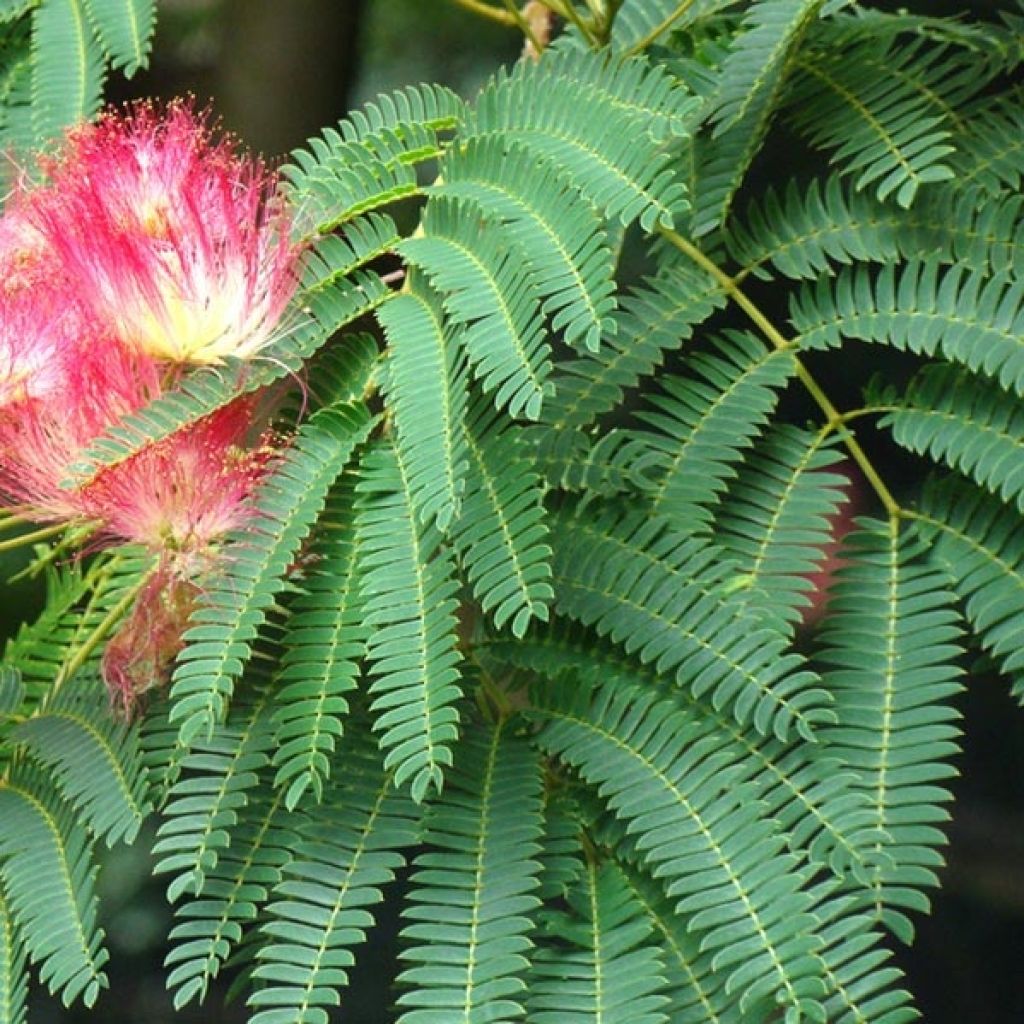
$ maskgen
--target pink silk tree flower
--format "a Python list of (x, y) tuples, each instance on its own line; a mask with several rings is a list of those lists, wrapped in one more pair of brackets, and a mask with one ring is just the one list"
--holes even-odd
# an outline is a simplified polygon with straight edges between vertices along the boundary
[(243, 526), (251, 513), (250, 498), (265, 471), (271, 450), (266, 446), (250, 449), (242, 447), (253, 421), (254, 399), (241, 399), (100, 473), (82, 492), (86, 512), (104, 524), (107, 533), (142, 544), (159, 553), (157, 565), (137, 596), (130, 613), (107, 644), (100, 667), (114, 706), (126, 717), (131, 717), (146, 693), (167, 683), (174, 660), (184, 644), (183, 636), (201, 593), (199, 579), (219, 557), (218, 543), (229, 531)]
[(69, 368), (69, 355), (75, 344), (79, 309), (74, 298), (62, 284), (61, 273), (39, 235), (16, 206), (0, 217), (0, 409), (22, 399), (39, 399), (55, 395), (64, 389)]
[(299, 247), (290, 240), (291, 218), (274, 176), (257, 160), (236, 154), (228, 140), (213, 138), (204, 116), (185, 103), (173, 103), (163, 112), (141, 103), (122, 114), (110, 113), (69, 133), (63, 152), (45, 166), (51, 180), (29, 202), (32, 220), (78, 287), (94, 315), (113, 330), (124, 345), (167, 364), (220, 364), (227, 358), (252, 359), (280, 335), (282, 316), (296, 289)]
[(67, 380), (68, 368), (66, 359), (68, 334), (67, 326), (63, 322), (65, 310), (35, 300), (28, 293), (0, 291), (0, 417), (4, 408), (26, 401), (51, 399), (58, 402)]
[(185, 576), (202, 568), (219, 539), (245, 522), (252, 492), (262, 477), (269, 454), (268, 447), (246, 448), (246, 440), (253, 427), (254, 399), (242, 398), (101, 472), (81, 489), (80, 503), (86, 515), (101, 522), (108, 535), (142, 544), (168, 557)]
[[(25, 380), (8, 388), (8, 401), (0, 406), (0, 499), (23, 507), (25, 518), (44, 521), (89, 517), (81, 490), (63, 488), (70, 467), (96, 438), (160, 394), (161, 382), (156, 364), (125, 351), (117, 340), (97, 334), (70, 306), (55, 311), (57, 330), (51, 331), (45, 340), (30, 340), (27, 334), (14, 341), (11, 365), (21, 367)], [(42, 308), (23, 324), (45, 324), (46, 308)], [(16, 329), (19, 320), (4, 319), (0, 335), (7, 334), (9, 324)], [(44, 349), (53, 360), (35, 359), (34, 349)]]

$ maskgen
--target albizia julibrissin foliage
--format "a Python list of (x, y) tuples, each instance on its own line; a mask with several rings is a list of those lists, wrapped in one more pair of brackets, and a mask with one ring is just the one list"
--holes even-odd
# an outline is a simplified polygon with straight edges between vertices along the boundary
[[(17, 188), (0, 222), (0, 487), (12, 510), (0, 532), (28, 518), (47, 608), (5, 647), (0, 679), (0, 1024), (22, 1024), (27, 961), (51, 991), (92, 1004), (107, 981), (94, 881), (95, 844), (133, 838), (156, 805), (155, 865), (176, 913), (165, 967), (176, 1006), (200, 1000), (229, 969), (257, 1024), (326, 1024), (343, 1000), (361, 948), (385, 900), (402, 907), (394, 1003), (399, 1024), (908, 1024), (917, 1014), (889, 949), (909, 940), (938, 880), (959, 737), (958, 694), (998, 673), (1024, 696), (1024, 282), (1024, 124), (1016, 85), (1024, 16), (1015, 0), (983, 23), (884, 11), (846, 0), (533, 0), (524, 6), (476, 0), (466, 6), (531, 37), (523, 57), (466, 100), (441, 87), (406, 88), (368, 105), (299, 148), (277, 178), (215, 136), (186, 104), (101, 115), (47, 148), (38, 183)], [(53, 118), (61, 95), (88, 96), (106, 62), (133, 67), (148, 1), (42, 0), (0, 6), (0, 33), (21, 60), (0, 91), (0, 137)], [(930, 480), (888, 479), (888, 439), (936, 468)]]
[[(266, 467), (270, 451), (261, 439), (255, 398), (241, 397), (86, 479), (74, 479), (71, 469), (91, 443), (176, 386), (189, 365), (252, 359), (274, 339), (297, 283), (298, 247), (290, 240), (290, 216), (272, 177), (258, 161), (235, 153), (190, 105), (178, 102), (161, 111), (145, 103), (70, 130), (60, 150), (41, 161), (42, 183), (18, 188), (0, 222), (0, 496), (26, 521), (79, 523), (104, 543), (134, 541), (155, 556), (157, 567), (103, 664), (108, 684), (129, 710), (137, 693), (158, 683), (177, 652), (198, 576), (209, 570), (218, 542), (247, 519), (249, 500)], [(139, 670), (125, 668), (147, 644), (162, 652)]]

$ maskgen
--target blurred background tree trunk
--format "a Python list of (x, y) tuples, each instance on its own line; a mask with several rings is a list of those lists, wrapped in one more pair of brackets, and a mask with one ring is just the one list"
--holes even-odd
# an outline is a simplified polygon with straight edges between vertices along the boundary
[(242, 137), (249, 146), (268, 155), (285, 153), (344, 114), (356, 63), (365, 2), (358, 0), (227, 0), (221, 13), (224, 48), (211, 89), (227, 127)]

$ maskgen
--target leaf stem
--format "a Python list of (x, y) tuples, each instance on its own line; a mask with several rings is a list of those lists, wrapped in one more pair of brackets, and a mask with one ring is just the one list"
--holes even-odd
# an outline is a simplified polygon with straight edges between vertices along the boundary
[[(829, 424), (841, 432), (844, 444), (890, 516), (899, 516), (900, 506), (853, 434), (844, 428), (844, 414), (839, 412), (823, 389), (803, 363), (796, 359), (797, 377), (825, 415)], [(666, 239), (710, 275), (747, 315), (777, 350), (784, 351), (794, 347), (794, 341), (786, 339), (749, 297), (744, 293), (733, 279), (695, 245), (671, 229), (662, 226), (659, 231)]]
[(46, 540), (63, 532), (68, 528), (68, 523), (60, 523), (10, 538), (5, 541), (0, 541), (0, 552), (13, 550), (23, 546)]
[(677, 6), (667, 17), (640, 40), (627, 50), (627, 55), (632, 56), (638, 54), (644, 50), (664, 32), (668, 30), (693, 4), (696, 0), (682, 0)]
[(451, 0), (458, 6), (508, 27), (516, 27), (516, 19), (506, 10), (502, 10), (494, 7), (482, 0)]

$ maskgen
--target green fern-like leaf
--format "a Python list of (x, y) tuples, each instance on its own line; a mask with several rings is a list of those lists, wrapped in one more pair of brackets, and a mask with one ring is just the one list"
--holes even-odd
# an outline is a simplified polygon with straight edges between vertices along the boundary
[[(737, 5), (741, 0), (699, 0), (683, 5), (677, 0), (625, 0), (613, 27), (613, 41), (619, 46), (626, 49), (637, 44), (659, 28), (665, 33), (682, 29)], [(664, 38), (655, 37), (660, 43)]]
[(554, 571), (557, 610), (615, 641), (698, 696), (707, 695), (717, 710), (727, 706), (740, 724), (750, 722), (759, 733), (785, 739), (791, 728), (810, 739), (817, 723), (831, 721), (827, 695), (799, 656), (786, 652), (785, 641), (776, 631), (763, 627), (758, 618), (728, 600), (724, 584), (733, 572), (731, 564), (721, 558), (721, 551), (700, 538), (682, 537), (665, 528), (665, 522), (638, 515), (621, 520), (590, 515), (585, 518), (557, 518), (553, 529)]
[(292, 152), (293, 163), (283, 170), (297, 203), (300, 231), (309, 234), (327, 234), (339, 226), (374, 209), (419, 193), (415, 165), (440, 156), (438, 133), (456, 127), (462, 114), (463, 102), (447, 88), (420, 85), (383, 96), (307, 142), (307, 148)]
[(482, 400), (477, 400), (467, 430), (467, 448), (470, 459), (466, 497), (460, 515), (453, 527), (452, 536), (476, 596), (499, 629), (509, 622), (514, 634), (521, 637), (532, 620), (546, 621), (553, 592), (550, 585), (550, 553), (539, 478), (532, 465), (528, 448), (520, 431), (509, 425)]
[(978, 193), (960, 185), (930, 188), (908, 212), (879, 201), (869, 193), (855, 191), (833, 176), (821, 183), (815, 180), (807, 187), (790, 181), (783, 198), (770, 190), (759, 204), (746, 209), (744, 223), (732, 222), (726, 238), (732, 257), (748, 272), (764, 278), (772, 276), (769, 266), (777, 273), (794, 279), (817, 279), (837, 265), (865, 262), (893, 263), (898, 260), (933, 257), (948, 263), (963, 263), (976, 270), (999, 272), (1012, 269), (1024, 255), (1024, 201), (1018, 196), (1005, 196), (996, 201), (982, 201)]
[(356, 687), (360, 662), (365, 655), (369, 632), (364, 624), (357, 569), (357, 547), (354, 537), (353, 491), (350, 481), (343, 477), (328, 499), (326, 511), (320, 520), (317, 539), (310, 553), (311, 566), (302, 584), (302, 594), (294, 601), (283, 634), (281, 668), (273, 694), (277, 746), (272, 760), (277, 769), (274, 786), (287, 786), (286, 806), (295, 808), (309, 789), (319, 803), (349, 707), (346, 695)]
[(936, 261), (909, 264), (901, 268), (883, 267), (874, 280), (866, 267), (840, 271), (833, 280), (805, 286), (793, 301), (791, 314), (802, 348), (838, 347), (845, 338), (886, 344), (925, 355), (940, 355), (973, 371), (997, 378), (1003, 387), (1024, 395), (1024, 283), (1006, 273), (990, 275), (955, 265), (942, 272)]
[(35, 770), (23, 765), (0, 786), (0, 812), (5, 826), (0, 831), (0, 872), (8, 908), (16, 923), (30, 961), (38, 967), (39, 978), (68, 1005), (79, 998), (90, 1007), (108, 982), (102, 968), (109, 957), (103, 945), (103, 933), (96, 923), (97, 906), (93, 885), (96, 870), (84, 831), (77, 827), (72, 813), (54, 797), (52, 785)]
[(0, 717), (12, 716), (18, 714), (25, 696), (25, 686), (17, 669), (9, 665), (0, 665)]
[(15, 927), (14, 919), (5, 897), (0, 890), (0, 1024), (27, 1024), (27, 984), (26, 955)]
[(494, 658), (504, 666), (511, 665), (556, 683), (569, 676), (584, 685), (644, 686), (675, 704), (677, 714), (689, 722), (693, 740), (715, 750), (724, 768), (737, 772), (736, 782), (753, 780), (767, 816), (775, 819), (786, 833), (790, 849), (842, 878), (851, 877), (861, 885), (868, 885), (880, 863), (891, 864), (891, 859), (878, 846), (884, 835), (877, 830), (868, 799), (853, 786), (857, 778), (826, 750), (798, 739), (784, 744), (773, 738), (765, 739), (739, 725), (734, 719), (673, 688), (650, 666), (640, 666), (587, 633), (557, 625), (518, 642), (490, 640), (484, 656)]
[(540, 864), (539, 885), (536, 894), (545, 904), (554, 899), (564, 899), (582, 875), (584, 856), (582, 845), (582, 828), (579, 811), (575, 801), (566, 791), (552, 791), (544, 793), (543, 810), (543, 828), (540, 838), (540, 848), (537, 858)]
[(823, 0), (757, 0), (746, 13), (740, 32), (722, 66), (713, 119), (716, 123), (716, 135), (744, 120), (753, 110), (777, 96), (779, 83), (785, 73), (788, 53), (799, 45), (800, 40), (820, 12)]
[(587, 92), (590, 101), (610, 104), (618, 111), (628, 114), (638, 127), (657, 141), (665, 141), (688, 136), (692, 131), (700, 108), (678, 77), (658, 65), (649, 61), (623, 59), (607, 54), (597, 58), (591, 50), (566, 46), (558, 50), (557, 59), (551, 51), (548, 58), (537, 70), (537, 83), (546, 79), (552, 88), (569, 86)]
[(315, 294), (329, 290), (357, 271), (390, 252), (401, 237), (392, 218), (381, 213), (370, 213), (351, 221), (335, 232), (318, 238), (305, 254), (302, 271), (302, 283), (305, 289)]
[(239, 812), (237, 824), (231, 829), (231, 845), (221, 852), (215, 865), (205, 873), (202, 896), (182, 902), (176, 909), (177, 922), (169, 934), (171, 948), (163, 964), (168, 968), (167, 986), (174, 994), (174, 1005), (178, 1010), (192, 1000), (201, 1002), (205, 997), (208, 985), (241, 942), (246, 930), (251, 933), (258, 914), (266, 904), (271, 887), (281, 880), (281, 867), (291, 860), (296, 841), (295, 818), (284, 809), (284, 791), (279, 791), (270, 796), (256, 793)]
[(1020, 541), (1020, 518), (1015, 512), (965, 481), (948, 477), (930, 480), (923, 493), (920, 510), (912, 514), (933, 543), (932, 558), (948, 572), (954, 590), (963, 600), (966, 617), (983, 648), (992, 655), (1013, 683), (1013, 693), (1024, 702), (1024, 650), (1020, 641), (1024, 633), (1024, 548)]
[(854, 898), (832, 896), (833, 886), (828, 883), (820, 887), (826, 897), (816, 906), (824, 948), (820, 954), (825, 966), (825, 977), (831, 993), (825, 1004), (825, 1019), (831, 1024), (861, 1024), (867, 1020), (875, 1024), (910, 1024), (920, 1018), (920, 1014), (911, 1004), (910, 994), (903, 988), (896, 987), (903, 978), (902, 972), (894, 966), (885, 966), (893, 954), (881, 944), (881, 935), (871, 929), (874, 923), (870, 914), (855, 914), (856, 902)]
[(101, 49), (97, 41), (82, 0), (42, 0), (33, 12), (32, 126), (37, 140), (41, 142), (50, 140), (66, 127), (92, 114), (100, 105), (104, 76), (104, 68)]
[(274, 886), (260, 932), (264, 943), (257, 952), (254, 979), (263, 984), (248, 999), (255, 1011), (252, 1024), (328, 1024), (328, 1008), (339, 1005), (339, 990), (348, 983), (348, 970), (354, 963), (353, 947), (363, 942), (374, 921), (370, 909), (383, 900), (382, 888), (405, 866), (404, 850), (420, 840), (415, 809), (408, 797), (395, 790), (389, 774), (382, 773), (378, 757), (363, 739), (347, 746), (346, 772), (327, 805), (302, 823), (291, 861), (282, 867), (282, 879)]
[(67, 684), (48, 701), (43, 709), (14, 728), (10, 734), (11, 740), (23, 747), (33, 759), (50, 769), (65, 798), (76, 809), (80, 821), (97, 840), (105, 840), (109, 847), (120, 841), (132, 842), (149, 811), (145, 779), (139, 759), (137, 730), (111, 717), (107, 695), (97, 679), (75, 679)]
[(60, 687), (71, 680), (70, 671), (83, 653), (87, 655), (78, 670), (84, 673), (97, 669), (102, 649), (96, 638), (109, 636), (112, 620), (116, 621), (133, 598), (140, 579), (146, 576), (152, 565), (152, 555), (126, 547), (99, 555), (86, 570), (47, 567), (47, 604), (37, 620), (22, 626), (5, 648), (5, 661), (19, 672), (25, 685), (27, 702), (22, 708), (23, 714), (45, 703), (55, 686)]
[(421, 524), (413, 506), (406, 469), (397, 450), (383, 445), (369, 451), (363, 461), (357, 491), (356, 541), (359, 549), (360, 598), (364, 605), (363, 622), (371, 631), (368, 643), (369, 670), (375, 679), (370, 692), (376, 696), (371, 707), (386, 755), (385, 768), (394, 769), (396, 786), (411, 780), (411, 794), (420, 803), (431, 787), (440, 792), (445, 768), (451, 765), (451, 744), (457, 737), (460, 656), (456, 647), (455, 618), (457, 584), (451, 558), (434, 526)]
[(196, 743), (191, 751), (181, 755), (178, 770), (182, 776), (171, 787), (153, 851), (158, 858), (154, 873), (175, 873), (168, 887), (168, 899), (173, 902), (185, 894), (202, 895), (207, 874), (214, 871), (221, 853), (230, 846), (232, 831), (237, 825), (240, 812), (259, 783), (259, 773), (268, 764), (273, 735), (266, 698), (258, 698), (250, 707), (238, 709), (232, 719), (217, 728), (213, 736)]
[(668, 895), (676, 900), (676, 913), (688, 917), (687, 929), (700, 935), (702, 949), (713, 952), (712, 967), (727, 976), (726, 992), (736, 992), (744, 1014), (765, 1002), (782, 1003), (822, 1020), (819, 999), (825, 992), (818, 960), (810, 896), (804, 888), (808, 872), (798, 867), (797, 856), (784, 852), (785, 841), (775, 822), (765, 816), (752, 783), (736, 784), (734, 773), (723, 769), (713, 748), (689, 742), (692, 730), (671, 704), (637, 688), (609, 687), (595, 690), (572, 683), (551, 686), (538, 693), (536, 717), (544, 723), (539, 740), (544, 749), (573, 765), (627, 825), (647, 866), (666, 882)]
[(251, 645), (275, 599), (285, 586), (285, 578), (302, 542), (323, 508), (329, 490), (373, 424), (361, 403), (324, 409), (312, 416), (266, 478), (256, 496), (254, 516), (230, 537), (223, 568), (205, 587), (202, 599), (184, 636), (187, 645), (179, 656), (172, 680), (172, 722), (180, 722), (182, 744), (187, 745), (200, 734), (210, 735), (216, 723), (224, 718), (234, 684), (251, 653)]
[(662, 963), (658, 950), (651, 941), (651, 926), (645, 920), (620, 870), (612, 863), (599, 866), (589, 862), (566, 897), (570, 910), (548, 914), (544, 930), (563, 941), (542, 946), (534, 961), (528, 1006), (530, 1020), (542, 1024), (595, 1024), (606, 1020), (632, 1024), (665, 1024)]
[(930, 457), (960, 471), (1003, 500), (1014, 504), (1024, 512), (1024, 467), (1020, 459), (1024, 438), (1024, 412), (1019, 403), (987, 381), (947, 366), (929, 366), (915, 378), (903, 399), (892, 398), (898, 408), (884, 416), (880, 424), (890, 428), (894, 438), (902, 447)]
[(540, 864), (535, 860), (541, 826), (541, 775), (536, 751), (501, 727), (477, 728), (463, 740), (443, 797), (432, 805), (426, 819), (424, 840), (429, 850), (417, 856), (403, 934), (409, 945), (400, 955), (409, 965), (399, 977), (399, 984), (414, 986), (397, 1000), (404, 1010), (399, 1024), (438, 1024), (441, 1020), (466, 1024), (483, 1019), (512, 1021), (522, 1017), (521, 999), (531, 946), (532, 914), (539, 902), (536, 894)]
[(652, 933), (662, 955), (663, 974), (667, 982), (664, 992), (667, 998), (666, 1013), (671, 1024), (741, 1024), (740, 1010), (723, 991), (725, 979), (712, 968), (711, 956), (701, 951), (699, 935), (690, 934), (685, 925), (685, 919), (676, 914), (671, 900), (666, 897), (662, 888), (635, 869), (623, 865), (624, 875), (633, 897), (652, 927)]
[[(966, 75), (969, 59), (957, 50), (947, 52), (913, 43), (888, 50), (883, 57), (884, 70), (880, 74), (878, 48), (873, 40), (860, 46), (802, 57), (798, 62), (800, 74), (789, 99), (793, 121), (814, 146), (836, 150), (831, 162), (839, 164), (844, 174), (855, 174), (857, 190), (872, 185), (879, 200), (892, 196), (900, 206), (909, 209), (922, 185), (951, 179), (954, 173), (945, 159), (952, 151), (949, 106), (935, 91), (943, 81), (955, 92)], [(922, 87), (922, 80), (936, 83), (936, 88)], [(975, 76), (976, 89), (983, 86), (980, 76)]]
[(559, 489), (607, 497), (628, 492), (637, 492), (650, 485), (645, 479), (648, 465), (659, 457), (636, 431), (629, 429), (614, 429), (594, 438), (582, 429), (572, 428), (556, 429), (542, 427), (527, 433), (527, 440), (535, 445), (533, 453), (534, 464), (549, 485)]
[(830, 522), (846, 499), (843, 490), (849, 483), (845, 477), (831, 470), (840, 458), (834, 440), (780, 423), (769, 432), (741, 468), (715, 519), (713, 534), (735, 563), (745, 585), (736, 598), (759, 610), (788, 634), (800, 620), (814, 586), (811, 576), (819, 570), (833, 533)]
[(938, 884), (935, 870), (943, 861), (936, 848), (946, 841), (936, 825), (949, 817), (941, 804), (951, 799), (941, 783), (956, 773), (948, 759), (958, 751), (957, 713), (948, 702), (959, 690), (960, 624), (944, 574), (919, 560), (921, 543), (894, 525), (864, 521), (862, 529), (848, 540), (844, 550), (851, 563), (841, 571), (822, 636), (825, 647), (820, 657), (831, 667), (824, 679), (836, 700), (837, 724), (823, 729), (823, 738), (846, 766), (856, 771), (877, 815), (877, 827), (891, 837), (886, 845), (895, 863), (892, 868), (880, 867), (868, 890), (870, 911), (894, 933), (909, 942), (914, 928), (903, 910), (928, 910), (928, 902), (921, 889)]
[(551, 316), (553, 329), (564, 332), (565, 341), (571, 345), (583, 342), (589, 350), (597, 351), (602, 334), (614, 332), (615, 322), (609, 315), (615, 306), (614, 261), (602, 219), (580, 195), (571, 179), (552, 164), (540, 164), (524, 149), (510, 149), (500, 136), (471, 138), (465, 147), (453, 148), (445, 157), (442, 173), (443, 183), (435, 187), (435, 192), (477, 205), (490, 220), (504, 222), (518, 247), (532, 262), (545, 313)]
[(1024, 173), (1024, 116), (1021, 110), (1019, 93), (1012, 93), (975, 105), (966, 113), (963, 130), (956, 136), (957, 150), (950, 160), (957, 173), (957, 184), (967, 187), (975, 183), (987, 193), (997, 195), (1003, 192), (1018, 192)]
[(85, 0), (89, 15), (112, 67), (122, 69), (128, 78), (146, 64), (155, 23), (155, 0)]
[(652, 455), (646, 471), (652, 477), (649, 496), (653, 514), (666, 516), (682, 530), (696, 530), (709, 526), (712, 514), (708, 506), (715, 501), (735, 474), (734, 466), (773, 410), (780, 390), (795, 372), (795, 362), (790, 352), (770, 350), (752, 334), (733, 332), (716, 340), (714, 354), (693, 354), (687, 364), (692, 373), (686, 378), (663, 375), (658, 381), (663, 393), (650, 396), (638, 417), (655, 430), (642, 436)]
[[(32, 77), (31, 38), (26, 18), (11, 25), (1, 27), (7, 30), (0, 33), (0, 120), (0, 138), (5, 146), (13, 153), (30, 153), (36, 145), (32, 123)], [(17, 169), (9, 166), (6, 170), (0, 169), (0, 180), (10, 185)]]
[[(336, 344), (326, 347), (313, 360), (310, 367), (314, 379), (309, 381), (307, 393), (302, 398), (316, 409), (364, 400), (377, 382), (377, 375), (382, 361), (379, 341), (374, 335), (367, 333), (346, 333), (339, 338)], [(300, 406), (295, 413), (294, 420), (300, 420), (303, 411)]]
[(555, 397), (545, 403), (545, 421), (559, 427), (586, 426), (621, 403), (625, 392), (660, 366), (666, 352), (676, 349), (692, 336), (695, 327), (725, 304), (722, 288), (708, 274), (679, 263), (658, 277), (648, 281), (623, 300), (621, 310), (615, 314), (616, 332), (605, 338), (600, 351), (557, 366)]
[[(674, 218), (686, 207), (684, 192), (671, 168), (670, 157), (658, 137), (658, 125), (643, 102), (631, 109), (628, 95), (611, 100), (592, 84), (604, 76), (579, 73), (578, 67), (585, 60), (604, 66), (610, 58), (598, 55), (550, 54), (542, 63), (522, 62), (510, 73), (501, 75), (482, 92), (474, 109), (467, 114), (467, 134), (496, 134), (559, 166), (610, 220), (617, 218), (625, 225), (637, 220), (649, 231), (659, 222), (671, 226)], [(679, 117), (686, 118), (694, 104), (680, 88), (664, 97)], [(534, 89), (547, 85), (544, 104), (533, 103)], [(633, 76), (634, 91), (644, 89), (644, 76)]]
[(538, 419), (545, 394), (551, 389), (544, 384), (549, 370), (548, 348), (534, 275), (530, 271), (527, 255), (494, 225), (482, 234), (467, 205), (439, 197), (428, 204), (423, 220), (424, 235), (403, 241), (397, 248), (401, 255), (424, 272), (441, 296), (450, 322), (463, 328), (457, 337), (485, 391), (496, 390), (495, 401), (498, 406), (507, 406), (511, 415)]
[(387, 338), (389, 355), (386, 387), (389, 409), (393, 412), (397, 437), (408, 472), (410, 488), (420, 518), (434, 520), (443, 532), (457, 513), (465, 482), (466, 452), (464, 424), (467, 387), (465, 361), (445, 326), (443, 311), (431, 292), (421, 284), (383, 304), (377, 314)]

